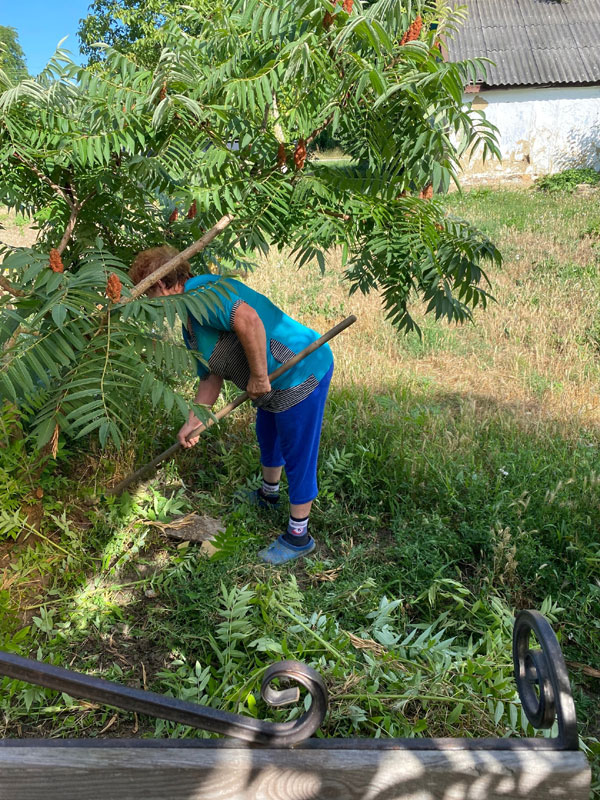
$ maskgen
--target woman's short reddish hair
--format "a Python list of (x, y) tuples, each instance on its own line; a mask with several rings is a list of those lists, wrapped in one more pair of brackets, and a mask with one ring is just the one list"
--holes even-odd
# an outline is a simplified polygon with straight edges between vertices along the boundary
[[(129, 271), (129, 276), (135, 286), (177, 255), (179, 251), (169, 245), (164, 245), (139, 252), (135, 258)], [(191, 264), (187, 261), (183, 261), (169, 273), (161, 279), (167, 288), (171, 288), (178, 283), (182, 284), (191, 277)]]

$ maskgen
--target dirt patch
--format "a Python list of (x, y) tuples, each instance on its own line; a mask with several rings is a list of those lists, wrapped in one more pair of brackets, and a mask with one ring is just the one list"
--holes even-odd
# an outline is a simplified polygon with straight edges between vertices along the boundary
[(32, 225), (24, 222), (21, 217), (6, 209), (0, 209), (0, 243), (14, 247), (31, 247), (35, 244), (38, 232), (34, 229)]

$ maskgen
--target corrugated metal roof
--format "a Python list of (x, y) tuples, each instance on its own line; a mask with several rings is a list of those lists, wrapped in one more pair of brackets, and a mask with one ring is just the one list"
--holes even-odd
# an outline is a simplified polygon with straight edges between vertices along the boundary
[(515, 86), (565, 84), (600, 84), (600, 0), (571, 0), (565, 3), (554, 0), (466, 0), (469, 13), (468, 19), (448, 45), (449, 59), (455, 61), (485, 56), (496, 64), (487, 66), (487, 76), (483, 82), (488, 86)]

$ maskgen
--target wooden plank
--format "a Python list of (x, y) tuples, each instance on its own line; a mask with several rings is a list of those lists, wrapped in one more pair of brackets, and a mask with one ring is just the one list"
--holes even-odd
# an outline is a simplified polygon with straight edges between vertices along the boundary
[(557, 798), (568, 800), (589, 800), (590, 772), (585, 756), (580, 752), (450, 750), (446, 751), (386, 750), (255, 749), (239, 747), (191, 749), (112, 748), (29, 747), (25, 744), (0, 749), (0, 800), (523, 800), (547, 800)]

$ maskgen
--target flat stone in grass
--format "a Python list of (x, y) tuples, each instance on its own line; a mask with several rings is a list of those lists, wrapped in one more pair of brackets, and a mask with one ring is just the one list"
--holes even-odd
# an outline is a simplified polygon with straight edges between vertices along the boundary
[(225, 528), (221, 520), (204, 515), (192, 514), (177, 519), (168, 525), (161, 526), (162, 530), (171, 538), (193, 542), (204, 542), (214, 540), (217, 534), (225, 530)]

